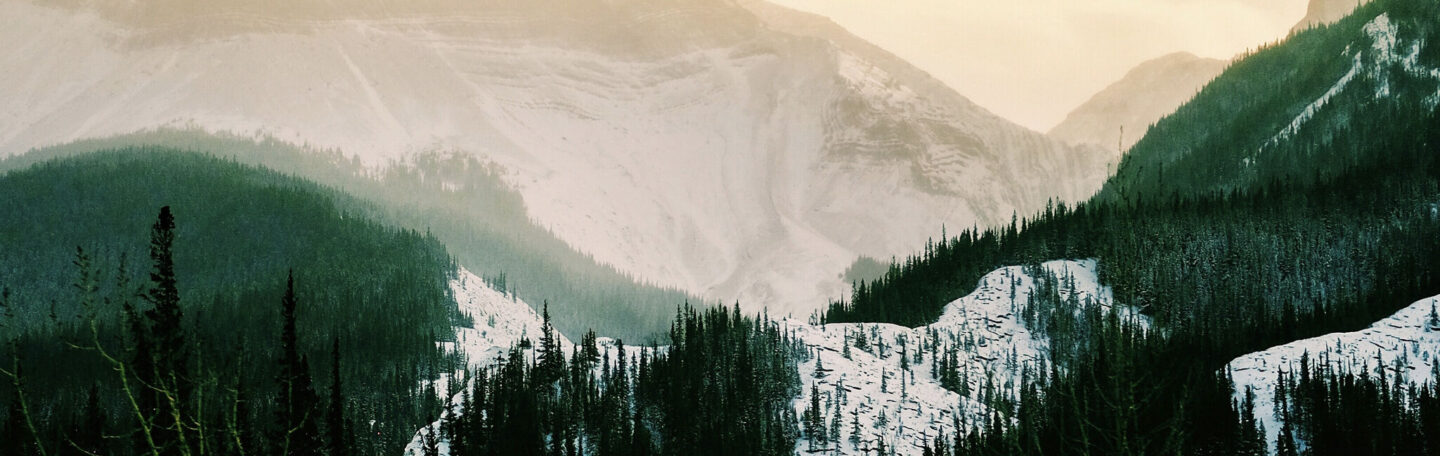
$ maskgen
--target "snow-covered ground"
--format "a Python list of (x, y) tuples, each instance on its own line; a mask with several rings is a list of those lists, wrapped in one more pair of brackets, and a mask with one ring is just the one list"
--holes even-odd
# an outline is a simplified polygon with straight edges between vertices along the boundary
[[(471, 368), (491, 366), (503, 361), (510, 348), (525, 339), (537, 345), (542, 334), (543, 319), (531, 306), (519, 299), (491, 288), (478, 276), (462, 268), (457, 277), (450, 284), (460, 311), (471, 319), (472, 323), (469, 327), (455, 327), (456, 341), (440, 343), (444, 349), (463, 353)], [(423, 437), (440, 426), (438, 420), (432, 426), (418, 430), (403, 452), (405, 456), (423, 456)], [(449, 398), (447, 403), (458, 405), (462, 396), (446, 390), (447, 378), (441, 378), (435, 382), (436, 390), (441, 396)], [(604, 354), (615, 360), (620, 349), (611, 338), (599, 338), (598, 344)], [(573, 348), (572, 343), (562, 334), (556, 331), (555, 336), (567, 352)], [(626, 356), (636, 357), (644, 347), (624, 346)], [(441, 438), (438, 442), (442, 455), (449, 455), (449, 442)], [(444, 420), (451, 411), (447, 410), (438, 418)], [(465, 375), (461, 370), (449, 375)], [(471, 379), (460, 379), (466, 383)]]
[[(799, 338), (818, 355), (799, 367), (806, 386), (794, 403), (798, 415), (811, 406), (812, 384), (820, 394), (828, 428), (838, 412), (840, 428), (838, 445), (813, 445), (817, 453), (853, 455), (867, 454), (883, 437), (886, 447), (901, 455), (922, 454), (924, 444), (939, 436), (954, 436), (957, 415), (962, 428), (982, 422), (989, 413), (981, 401), (988, 378), (999, 395), (1017, 398), (1023, 370), (1033, 373), (1049, 360), (1049, 341), (1027, 329), (1017, 315), (1037, 285), (1021, 266), (1001, 268), (984, 276), (974, 292), (947, 305), (937, 323), (915, 329), (887, 324), (833, 324), (817, 326), (795, 321), (787, 322)], [(1051, 261), (1043, 264), (1044, 270), (1062, 280), (1073, 280), (1074, 287), (1058, 287), (1062, 299), (1074, 293), (1077, 301), (1110, 308), (1114, 299), (1109, 288), (1099, 285), (1093, 260), (1079, 261)], [(959, 347), (957, 359), (969, 382), (970, 395), (965, 397), (942, 388), (930, 370), (933, 359), (928, 349), (921, 350), (921, 358), (913, 359), (916, 348), (937, 346), (937, 355), (944, 356), (944, 347)], [(796, 448), (799, 454), (811, 453), (812, 443), (803, 439)], [(851, 444), (855, 414), (861, 426), (857, 444)], [(901, 370), (902, 345), (905, 354), (912, 357), (907, 374)], [(869, 349), (854, 348), (856, 336), (863, 332)], [(844, 357), (846, 343), (852, 345), (849, 358)], [(1130, 315), (1129, 307), (1118, 308)]]
[[(983, 276), (974, 292), (947, 305), (937, 323), (915, 329), (886, 324), (841, 324), (815, 325), (791, 319), (782, 321), (783, 327), (810, 348), (814, 357), (798, 366), (805, 388), (793, 401), (798, 416), (810, 407), (812, 387), (820, 394), (827, 430), (839, 419), (838, 444), (815, 445), (829, 454), (861, 454), (883, 438), (887, 447), (902, 455), (921, 454), (923, 444), (941, 435), (954, 436), (957, 421), (965, 428), (989, 415), (981, 401), (988, 379), (997, 395), (1016, 397), (1023, 370), (1037, 371), (1049, 357), (1048, 341), (1026, 329), (1017, 314), (1035, 290), (1036, 280), (1020, 266), (1002, 268)], [(447, 347), (465, 352), (473, 366), (491, 365), (501, 358), (511, 345), (526, 337), (534, 340), (540, 334), (541, 318), (528, 306), (486, 286), (479, 278), (463, 270), (452, 286), (462, 311), (473, 318), (473, 327), (457, 329), (457, 344)], [(1056, 288), (1062, 299), (1073, 293), (1077, 301), (1118, 311), (1146, 323), (1127, 306), (1113, 307), (1111, 290), (1098, 283), (1094, 260), (1047, 262), (1041, 267), (1067, 285)], [(971, 392), (966, 397), (942, 388), (931, 372), (931, 345), (941, 357), (948, 347), (957, 347), (957, 360)], [(406, 450), (406, 456), (419, 455), (421, 440), (430, 429), (421, 429)], [(811, 454), (811, 442), (803, 439), (797, 446), (796, 454)], [(601, 345), (614, 358), (618, 349), (612, 341), (602, 341)], [(909, 357), (910, 370), (901, 370), (901, 354)], [(863, 333), (867, 348), (856, 348), (856, 338)], [(628, 346), (623, 348), (633, 357), (641, 348)], [(853, 421), (860, 422), (859, 434), (854, 433)], [(852, 433), (858, 436), (856, 444), (850, 443)]]
[(1293, 342), (1242, 356), (1230, 362), (1226, 367), (1233, 377), (1237, 401), (1242, 400), (1247, 387), (1255, 393), (1254, 411), (1256, 417), (1264, 426), (1268, 444), (1273, 453), (1280, 426), (1274, 414), (1274, 389), (1280, 371), (1297, 373), (1301, 355), (1308, 353), (1313, 366), (1324, 363), (1356, 374), (1367, 368), (1373, 376), (1383, 371), (1393, 379), (1398, 373), (1414, 385), (1435, 382), (1434, 371), (1436, 364), (1440, 364), (1440, 332), (1427, 330), (1426, 326), (1432, 307), (1440, 300), (1439, 296), (1418, 301), (1361, 331), (1331, 334)]
[(505, 167), (531, 217), (579, 250), (650, 283), (681, 288), (717, 300), (802, 315), (848, 290), (840, 275), (860, 254), (883, 259), (915, 252), (943, 227), (987, 226), (1040, 210), (1051, 197), (1073, 201), (1093, 194), (1105, 177), (1106, 152), (1069, 147), (996, 117), (903, 61), (818, 18), (752, 2), (645, 0), (346, 2), (261, 0), (203, 5), (176, 0), (119, 2), (0, 0), (0, 156), (23, 153), (34, 147), (168, 126), (262, 136), (353, 155), (376, 167), (418, 151), (459, 151)]

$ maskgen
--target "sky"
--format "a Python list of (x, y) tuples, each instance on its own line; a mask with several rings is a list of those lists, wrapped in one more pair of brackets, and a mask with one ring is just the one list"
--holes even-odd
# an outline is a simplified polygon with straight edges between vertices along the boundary
[(857, 35), (913, 63), (992, 112), (1042, 133), (1062, 121), (1067, 113), (1144, 61), (1182, 50), (1201, 56), (1226, 59), (1259, 45), (1283, 38), (1291, 27), (1305, 15), (1307, 0), (770, 0), (777, 4), (826, 16)]

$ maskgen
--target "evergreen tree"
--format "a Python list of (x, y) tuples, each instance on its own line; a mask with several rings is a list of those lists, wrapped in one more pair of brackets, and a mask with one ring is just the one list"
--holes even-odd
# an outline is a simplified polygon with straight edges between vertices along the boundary
[(158, 379), (160, 383), (169, 386), (172, 378), (177, 381), (187, 378), (186, 344), (182, 326), (183, 314), (176, 282), (173, 249), (176, 225), (169, 206), (161, 207), (159, 215), (151, 230), (150, 256), (153, 264), (150, 274), (151, 286), (144, 295), (152, 307), (144, 313), (150, 324), (151, 339), (154, 345), (155, 368), (162, 378)]
[(313, 455), (319, 453), (323, 446), (317, 424), (319, 420), (318, 399), (314, 390), (307, 362), (299, 352), (297, 331), (295, 322), (297, 303), (294, 288), (293, 272), (288, 275), (285, 294), (282, 299), (282, 319), (280, 373), (277, 379), (280, 394), (273, 440), (278, 449), (275, 453), (286, 456), (297, 455)]
[(1440, 313), (1437, 313), (1437, 308), (1435, 300), (1431, 300), (1431, 307), (1428, 320), (1428, 330), (1433, 331), (1440, 331)]
[(327, 417), (327, 448), (329, 456), (349, 456), (352, 447), (349, 436), (350, 426), (345, 414), (345, 400), (342, 390), (342, 385), (340, 365), (340, 349), (339, 338), (335, 337), (332, 342), (332, 372), (331, 387)]
[(188, 369), (188, 350), (182, 325), (183, 316), (175, 273), (173, 250), (176, 224), (169, 206), (163, 206), (151, 230), (150, 255), (152, 262), (150, 277), (151, 285), (143, 297), (152, 307), (144, 312), (148, 325), (146, 336), (153, 359), (151, 384), (153, 388), (155, 413), (155, 439), (167, 455), (187, 453), (191, 436), (187, 435), (187, 407), (190, 397), (190, 375)]
[(82, 413), (82, 419), (71, 429), (70, 438), (75, 450), (85, 454), (93, 454), (98, 455), (109, 454), (105, 441), (105, 429), (109, 419), (100, 404), (99, 390), (97, 386), (92, 386), (87, 395), (86, 403)]
[(564, 370), (564, 356), (555, 337), (555, 333), (548, 310), (548, 301), (545, 301), (542, 310), (542, 317), (543, 321), (538, 365), (535, 370), (537, 387), (542, 387), (559, 379)]

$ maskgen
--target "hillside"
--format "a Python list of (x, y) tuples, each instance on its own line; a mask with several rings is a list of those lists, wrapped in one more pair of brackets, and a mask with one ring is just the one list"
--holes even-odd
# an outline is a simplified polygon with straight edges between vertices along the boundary
[[(8, 372), (22, 367), (24, 397), (47, 446), (56, 449), (67, 438), (125, 434), (137, 421), (115, 369), (94, 350), (97, 344), (129, 363), (129, 382), (156, 383), (141, 345), (161, 350), (165, 341), (178, 340), (183, 384), (195, 392), (175, 398), (183, 404), (234, 404), (238, 389), (256, 399), (235, 415), (222, 415), (219, 407), (184, 407), (186, 417), (218, 428), (222, 420), (247, 430), (244, 445), (258, 452), (279, 444), (268, 434), (279, 388), (275, 381), (283, 346), (281, 301), (289, 274), (296, 285), (295, 350), (312, 361), (305, 370), (328, 386), (332, 348), (343, 352), (346, 420), (374, 423), (370, 431), (353, 435), (357, 449), (374, 452), (397, 447), (432, 408), (416, 385), (436, 376), (447, 359), (433, 348), (437, 339), (449, 339), (451, 323), (458, 315), (447, 283), (454, 274), (453, 260), (433, 237), (383, 225), (359, 216), (368, 204), (318, 185), (271, 171), (163, 148), (132, 148), (106, 151), (44, 163), (0, 175), (0, 220), (0, 287), (6, 288), (0, 338), (7, 346), (0, 358)], [(162, 205), (174, 216), (173, 273), (180, 315), (174, 337), (161, 334), (158, 305), (152, 224)], [(124, 454), (145, 444), (134, 433), (126, 437), (96, 441), (99, 454)], [(2, 453), (32, 440), (15, 425), (20, 413), (7, 409), (9, 440)], [(236, 443), (213, 433), (188, 436), (218, 448)], [(0, 402), (15, 404), (17, 387), (0, 388)], [(74, 430), (83, 412), (104, 424)], [(159, 407), (142, 394), (141, 404)]]
[(1377, 150), (1387, 147), (1381, 141), (1433, 111), (1440, 100), (1440, 47), (1430, 45), (1440, 28), (1425, 14), (1434, 10), (1428, 2), (1418, 1), (1369, 5), (1329, 27), (1301, 32), (1279, 45), (1266, 47), (1237, 61), (1188, 103), (1155, 125), (1127, 154), (1101, 195), (1130, 201), (1142, 197), (1195, 196), (1255, 188), (1286, 181), (1316, 181), (1377, 160)]
[(311, 149), (278, 141), (196, 131), (163, 129), (156, 131), (78, 142), (39, 149), (0, 161), (0, 171), (22, 169), (53, 159), (86, 156), (100, 150), (159, 147), (204, 157), (223, 157), (228, 161), (272, 169), (309, 180), (367, 202), (346, 209), (392, 225), (425, 232), (439, 240), (460, 264), (504, 290), (534, 303), (548, 302), (561, 331), (577, 336), (590, 328), (612, 337), (645, 338), (664, 330), (677, 302), (700, 301), (683, 292), (638, 283), (634, 278), (600, 264), (561, 241), (529, 218), (521, 196), (502, 180), (506, 170), (459, 153), (419, 153), (394, 160), (380, 171), (330, 151)]
[(847, 289), (839, 275), (860, 255), (886, 259), (918, 248), (942, 226), (989, 226), (1042, 208), (1048, 199), (1080, 200), (1097, 190), (1110, 157), (1099, 149), (1069, 147), (998, 118), (914, 68), (820, 20), (776, 8), (714, 0), (423, 2), (222, 2), (200, 8), (185, 2), (147, 0), (123, 7), (91, 2), (0, 1), (0, 42), (19, 43), (0, 62), (0, 155), (22, 154), (32, 148), (165, 127), (258, 135), (340, 153), (374, 167), (421, 152), (453, 152), (502, 167), (504, 183), (518, 189), (529, 217), (574, 248), (637, 279), (719, 300), (803, 314)]

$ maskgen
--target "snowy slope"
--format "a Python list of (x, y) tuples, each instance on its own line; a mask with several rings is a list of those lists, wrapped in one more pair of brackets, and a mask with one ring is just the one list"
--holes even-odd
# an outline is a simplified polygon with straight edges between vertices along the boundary
[[(452, 352), (460, 352), (464, 354), (471, 369), (492, 366), (504, 361), (511, 347), (523, 340), (529, 340), (533, 346), (538, 346), (542, 334), (543, 320), (527, 303), (490, 287), (478, 276), (462, 268), (456, 279), (451, 281), (450, 286), (454, 293), (459, 310), (471, 320), (470, 326), (455, 327), (456, 342), (441, 342), (442, 348)], [(419, 456), (423, 454), (423, 439), (427, 433), (439, 428), (439, 423), (452, 411), (446, 410), (432, 426), (418, 430), (403, 452), (407, 456)], [(614, 341), (608, 338), (598, 338), (600, 350), (615, 360), (622, 348), (628, 356), (636, 356), (643, 347), (617, 347)], [(441, 378), (435, 382), (437, 394), (449, 398), (448, 403), (459, 405), (461, 398), (460, 393), (452, 394), (444, 388), (447, 378)], [(556, 331), (555, 335), (561, 347), (570, 350), (573, 344), (562, 334)], [(441, 438), (439, 445), (442, 455), (449, 455), (449, 441)], [(534, 356), (534, 348), (526, 350), (528, 356)], [(458, 371), (450, 375), (464, 375), (464, 371)], [(460, 378), (466, 383), (471, 379)]]
[(1313, 366), (1325, 363), (1356, 373), (1367, 368), (1373, 376), (1384, 370), (1388, 376), (1401, 375), (1414, 385), (1435, 382), (1435, 368), (1440, 362), (1440, 332), (1427, 330), (1426, 326), (1431, 310), (1440, 300), (1439, 296), (1418, 301), (1359, 332), (1336, 333), (1298, 341), (1242, 356), (1230, 362), (1226, 367), (1234, 378), (1237, 400), (1241, 400), (1247, 388), (1253, 389), (1255, 396), (1255, 415), (1264, 426), (1272, 453), (1280, 428), (1274, 413), (1274, 391), (1279, 372), (1296, 373), (1302, 355), (1308, 353)]
[(819, 19), (779, 8), (717, 0), (521, 1), (470, 2), (446, 0), (328, 2), (313, 0), (203, 3), (169, 0), (126, 2), (0, 0), (0, 119), (0, 156), (22, 153), (34, 147), (171, 125), (270, 137), (298, 144), (341, 150), (375, 166), (416, 151), (443, 149), (475, 154), (506, 167), (531, 216), (572, 246), (641, 279), (718, 299), (804, 313), (847, 289), (839, 275), (859, 255), (883, 258), (914, 252), (942, 226), (988, 225), (1040, 209), (1048, 198), (1083, 199), (1104, 180), (1104, 151), (1069, 147), (994, 116), (906, 63)]
[[(988, 378), (999, 396), (1018, 397), (1022, 371), (1043, 372), (1050, 355), (1048, 341), (1026, 329), (1017, 314), (1035, 288), (1035, 279), (1019, 266), (999, 269), (984, 276), (974, 292), (949, 304), (936, 323), (915, 329), (886, 324), (833, 324), (816, 326), (790, 321), (798, 338), (811, 347), (818, 356), (800, 366), (801, 376), (807, 387), (794, 403), (798, 416), (811, 406), (812, 384), (821, 395), (827, 426), (837, 413), (840, 418), (839, 446), (814, 444), (816, 450), (838, 450), (838, 454), (864, 454), (881, 440), (898, 454), (922, 454), (923, 445), (938, 436), (954, 437), (957, 419), (963, 428), (982, 422), (989, 412), (981, 401)], [(1098, 284), (1094, 260), (1080, 261), (1054, 261), (1042, 264), (1047, 274), (1074, 281), (1074, 288), (1061, 287), (1058, 291), (1063, 299), (1074, 293), (1079, 302), (1110, 308), (1114, 299), (1109, 288)], [(943, 389), (931, 371), (933, 356), (923, 349), (919, 361), (912, 359), (910, 371), (901, 378), (901, 346), (912, 357), (917, 346), (959, 347), (959, 361), (971, 388), (969, 397)], [(857, 444), (851, 444), (852, 420), (857, 414), (861, 426)], [(864, 331), (870, 350), (854, 348), (854, 339)], [(812, 442), (802, 439), (796, 453), (811, 453)], [(851, 343), (850, 358), (844, 357), (844, 343)], [(1134, 314), (1126, 307), (1119, 308), (1128, 317)]]
[[(800, 417), (811, 404), (812, 385), (820, 394), (828, 428), (835, 417), (840, 417), (839, 446), (816, 445), (839, 454), (859, 454), (883, 441), (899, 455), (921, 454), (922, 445), (940, 435), (954, 436), (957, 421), (966, 428), (989, 414), (981, 401), (988, 380), (997, 396), (1016, 397), (1022, 372), (1042, 370), (1049, 357), (1048, 341), (1026, 329), (1016, 315), (1036, 287), (1036, 280), (1019, 266), (999, 269), (984, 276), (974, 292), (947, 305), (937, 323), (914, 329), (886, 324), (842, 324), (814, 325), (794, 320), (784, 320), (785, 329), (809, 347), (816, 356), (798, 366), (805, 388), (793, 403)], [(525, 337), (536, 338), (542, 322), (529, 306), (485, 286), (477, 277), (464, 271), (452, 285), (461, 310), (473, 318), (473, 328), (457, 328), (458, 344), (447, 347), (467, 354), (472, 366), (491, 366), (515, 343)], [(1149, 325), (1129, 307), (1113, 307), (1111, 290), (1098, 283), (1094, 261), (1052, 261), (1042, 265), (1046, 273), (1074, 285), (1057, 288), (1063, 299), (1074, 293), (1076, 301), (1118, 311)], [(957, 358), (971, 389), (968, 397), (943, 389), (931, 372), (933, 345), (943, 357), (944, 347), (958, 347)], [(430, 429), (420, 429), (405, 454), (418, 456), (422, 437)], [(800, 440), (796, 454), (810, 453), (811, 441)], [(911, 370), (901, 371), (901, 351), (911, 358)], [(868, 342), (866, 349), (855, 348), (855, 339), (863, 332)], [(614, 358), (619, 348), (603, 340), (601, 346)], [(643, 348), (626, 346), (626, 353), (634, 355)], [(854, 434), (853, 419), (860, 423), (860, 433)], [(846, 343), (851, 344), (850, 357), (844, 357)], [(851, 434), (857, 435), (857, 444), (850, 444)], [(916, 347), (925, 347), (915, 360)]]

